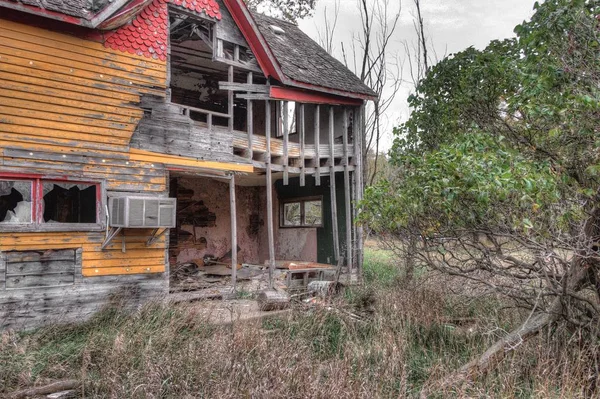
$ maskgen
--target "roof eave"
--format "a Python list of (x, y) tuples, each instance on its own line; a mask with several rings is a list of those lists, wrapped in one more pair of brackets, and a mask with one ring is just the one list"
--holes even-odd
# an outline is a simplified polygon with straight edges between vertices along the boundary
[(131, 0), (117, 0), (111, 3), (101, 11), (88, 19), (85, 18), (72, 16), (58, 12), (49, 10), (42, 8), (19, 3), (15, 3), (4, 0), (0, 0), (0, 7), (8, 8), (23, 12), (40, 16), (75, 25), (94, 29)]

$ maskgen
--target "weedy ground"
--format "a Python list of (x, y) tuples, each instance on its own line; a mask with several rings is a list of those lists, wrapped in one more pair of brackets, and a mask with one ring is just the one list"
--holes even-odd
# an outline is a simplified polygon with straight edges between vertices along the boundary
[[(263, 320), (216, 327), (209, 324), (199, 314), (197, 305), (173, 306), (151, 304), (132, 314), (120, 311), (117, 305), (106, 309), (85, 323), (74, 325), (59, 325), (21, 333), (6, 331), (0, 335), (0, 397), (16, 389), (44, 384), (58, 379), (75, 378), (84, 382), (79, 392), (81, 397), (108, 398), (380, 398), (417, 397), (422, 385), (441, 378), (476, 355), (514, 326), (524, 316), (493, 297), (475, 298), (435, 278), (420, 278), (410, 284), (403, 283), (402, 270), (390, 254), (376, 248), (368, 248), (365, 255), (365, 285), (351, 288), (330, 303), (310, 308), (299, 305), (287, 315)], [(551, 331), (524, 344), (506, 358), (496, 370), (467, 384), (438, 393), (438, 397), (559, 398), (596, 397), (597, 367), (600, 349), (565, 331)]]

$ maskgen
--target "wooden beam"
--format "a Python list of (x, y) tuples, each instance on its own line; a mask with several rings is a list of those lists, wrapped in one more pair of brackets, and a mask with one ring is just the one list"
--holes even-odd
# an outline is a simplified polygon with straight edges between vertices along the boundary
[(339, 261), (340, 257), (339, 238), (338, 226), (336, 193), (334, 157), (333, 158), (334, 148), (334, 107), (330, 105), (329, 112), (329, 135), (330, 161), (330, 190), (331, 202), (332, 224), (334, 247), (334, 256), (336, 261)]
[(305, 164), (305, 104), (300, 104), (299, 130), (300, 150), (300, 166), (301, 170), (300, 177), (300, 186), (303, 187), (306, 185)]
[(348, 166), (349, 162), (348, 143), (348, 112), (346, 107), (344, 107), (343, 114), (343, 134), (344, 180), (345, 207), (346, 227), (346, 264), (349, 272), (352, 268), (353, 259), (352, 254), (352, 213), (350, 178)]
[(316, 105), (315, 109), (314, 118), (315, 119), (314, 126), (314, 134), (315, 156), (316, 162), (315, 166), (316, 170), (314, 175), (315, 181), (316, 186), (320, 186), (321, 182), (320, 175), (320, 105)]
[[(268, 94), (270, 90), (270, 87), (266, 85), (254, 84), (252, 82), (244, 83), (233, 83), (221, 81), (217, 84), (219, 84), (219, 89), (221, 90), (238, 91), (256, 93), (261, 93)], [(249, 72), (250, 75), (253, 72)]]
[[(253, 159), (253, 103), (251, 99), (247, 99), (247, 122), (248, 144), (248, 149), (247, 156), (249, 159)], [(253, 73), (248, 71), (247, 81), (248, 85), (252, 85), (253, 81)]]
[(288, 101), (283, 101), (283, 132), (284, 136), (283, 141), (283, 163), (284, 167), (283, 184), (288, 186), (289, 182), (289, 153), (288, 155), (289, 139), (289, 105)]
[[(228, 127), (230, 132), (233, 132), (234, 128), (234, 92), (229, 90), (228, 95), (228, 115), (229, 113)], [(228, 68), (228, 81), (233, 84), (234, 76), (234, 67), (230, 65)]]
[(274, 231), (274, 226), (272, 188), (271, 152), (270, 146), (271, 126), (271, 105), (270, 101), (265, 101), (265, 118), (266, 116), (265, 123), (266, 129), (265, 133), (267, 142), (266, 182), (267, 198), (267, 224), (268, 236), (269, 258), (269, 288), (273, 290), (273, 282), (275, 267)]
[(237, 273), (237, 224), (236, 207), (235, 176), (231, 174), (231, 178), (229, 182), (230, 194), (230, 202), (231, 224), (231, 251), (232, 273), (231, 271), (232, 285), (235, 292), (236, 287)]

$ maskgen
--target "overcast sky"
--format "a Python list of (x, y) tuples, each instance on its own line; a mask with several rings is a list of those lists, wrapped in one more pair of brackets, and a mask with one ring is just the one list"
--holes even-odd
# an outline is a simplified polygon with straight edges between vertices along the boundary
[[(426, 32), (433, 45), (438, 58), (460, 51), (470, 46), (481, 49), (486, 47), (491, 40), (508, 38), (514, 36), (513, 30), (516, 25), (531, 17), (535, 0), (420, 0)], [(347, 48), (352, 39), (352, 35), (357, 33), (361, 26), (358, 0), (340, 0), (339, 15), (335, 34), (334, 55), (340, 58), (342, 41)], [(402, 60), (405, 56), (403, 41), (413, 45), (416, 40), (413, 24), (414, 8), (414, 0), (389, 0), (390, 7), (397, 9), (401, 6), (401, 15), (400, 24), (396, 32), (391, 49)], [(331, 21), (336, 0), (317, 0), (317, 6), (314, 16), (299, 22), (300, 28), (319, 42), (319, 33), (324, 31), (326, 13)], [(406, 83), (387, 116), (388, 136), (383, 147), (388, 147), (391, 143), (391, 127), (407, 119), (409, 111), (405, 100), (412, 89), (412, 84)], [(404, 72), (404, 80), (411, 80), (405, 63)], [(372, 4), (383, 0), (367, 0)]]

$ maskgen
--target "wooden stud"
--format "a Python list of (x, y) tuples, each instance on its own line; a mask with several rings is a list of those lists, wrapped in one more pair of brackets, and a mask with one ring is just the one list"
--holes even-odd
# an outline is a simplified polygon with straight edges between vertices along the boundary
[(329, 154), (330, 162), (330, 190), (331, 202), (332, 224), (334, 247), (334, 254), (335, 260), (339, 262), (340, 258), (339, 237), (338, 227), (337, 206), (335, 176), (334, 145), (334, 128), (335, 130), (334, 121), (334, 107), (330, 105), (329, 114), (329, 142), (330, 156)]
[(284, 170), (283, 177), (283, 184), (288, 186), (289, 182), (289, 156), (288, 152), (289, 142), (289, 105), (288, 101), (284, 101), (283, 104), (283, 157)]
[(300, 103), (299, 118), (299, 129), (300, 151), (300, 186), (304, 187), (306, 183), (305, 172), (305, 111), (305, 105)]
[[(234, 128), (234, 92), (229, 90), (228, 95), (228, 116), (229, 114), (228, 127), (230, 132), (233, 132)], [(228, 81), (233, 84), (234, 78), (234, 67), (229, 65), (228, 70)]]
[(344, 180), (345, 207), (346, 227), (346, 264), (349, 271), (352, 269), (352, 264), (353, 260), (352, 253), (352, 214), (351, 210), (352, 206), (351, 201), (350, 182), (350, 178), (348, 166), (349, 162), (348, 145), (348, 115), (347, 108), (344, 107), (343, 114), (343, 134)]
[(315, 117), (314, 128), (314, 135), (315, 157), (315, 182), (316, 186), (320, 186), (321, 182), (320, 175), (320, 105), (316, 105), (315, 110), (314, 119)]
[(231, 178), (229, 182), (230, 194), (230, 202), (231, 224), (231, 254), (232, 270), (231, 274), (232, 282), (233, 289), (235, 290), (236, 286), (237, 274), (237, 232), (236, 199), (235, 176), (231, 174)]
[(272, 188), (271, 152), (270, 148), (271, 124), (271, 104), (269, 100), (265, 102), (266, 108), (266, 129), (265, 133), (267, 140), (266, 174), (267, 206), (267, 224), (268, 236), (269, 258), (269, 288), (273, 289), (273, 280), (275, 268), (274, 230), (274, 226)]
[[(253, 159), (253, 104), (252, 100), (247, 100), (247, 122), (248, 144), (248, 153), (247, 157), (250, 159)], [(253, 73), (248, 71), (247, 82), (250, 86), (253, 82)]]

